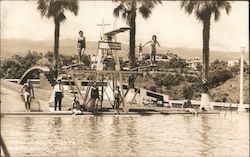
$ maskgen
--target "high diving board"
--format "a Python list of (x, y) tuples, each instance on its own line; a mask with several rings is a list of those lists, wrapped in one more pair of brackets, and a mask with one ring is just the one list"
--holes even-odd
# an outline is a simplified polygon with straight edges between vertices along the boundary
[(124, 32), (130, 29), (130, 27), (121, 27), (121, 28), (108, 32), (103, 35), (108, 36), (112, 36), (122, 32)]

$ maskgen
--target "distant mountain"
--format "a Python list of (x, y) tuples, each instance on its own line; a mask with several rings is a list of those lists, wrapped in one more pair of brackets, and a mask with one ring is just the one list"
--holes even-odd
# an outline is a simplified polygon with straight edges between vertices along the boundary
[[(53, 41), (33, 41), (29, 40), (11, 39), (1, 39), (1, 57), (7, 58), (12, 56), (16, 54), (20, 55), (24, 55), (29, 51), (36, 51), (40, 53), (45, 53), (49, 51), (53, 51)], [(169, 52), (176, 54), (180, 57), (184, 59), (188, 59), (196, 57), (201, 57), (202, 55), (202, 50), (198, 49), (182, 47), (174, 48), (160, 47), (157, 49), (159, 54), (160, 52), (161, 54)], [(215, 51), (211, 50), (210, 57), (210, 61), (217, 59), (226, 61), (234, 59), (239, 59), (240, 57), (240, 53), (238, 52), (233, 52)], [(65, 40), (60, 40), (60, 54), (67, 55), (72, 55), (76, 53), (76, 40), (67, 39)], [(87, 41), (86, 46), (87, 44), (86, 54), (94, 54), (97, 52), (98, 42), (96, 41)], [(129, 49), (127, 44), (122, 44), (122, 50), (117, 54), (120, 56), (127, 56)], [(144, 53), (149, 53), (149, 47), (144, 47), (143, 50)], [(245, 60), (248, 60), (249, 56), (248, 53), (245, 53)]]

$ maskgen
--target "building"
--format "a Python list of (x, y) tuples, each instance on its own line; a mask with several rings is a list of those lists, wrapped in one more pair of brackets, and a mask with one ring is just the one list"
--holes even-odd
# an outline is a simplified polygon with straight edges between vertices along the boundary
[(195, 58), (187, 60), (188, 67), (193, 69), (196, 70), (197, 70), (198, 65), (199, 66), (202, 66), (202, 61), (199, 57), (195, 57)]
[(239, 66), (240, 61), (238, 60), (229, 60), (228, 63), (227, 67), (228, 65), (228, 67), (232, 67), (238, 64)]

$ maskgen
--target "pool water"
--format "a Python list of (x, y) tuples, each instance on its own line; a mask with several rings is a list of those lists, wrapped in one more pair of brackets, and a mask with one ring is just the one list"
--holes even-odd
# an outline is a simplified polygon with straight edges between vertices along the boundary
[(219, 115), (200, 115), (196, 116), (190, 115), (175, 115), (129, 116), (94, 116), (90, 115), (78, 116), (29, 116), (25, 117), (11, 116), (1, 117), (1, 132), (11, 156), (151, 156), (219, 156), (217, 157), (226, 156), (249, 156), (249, 113), (227, 113), (222, 113)]

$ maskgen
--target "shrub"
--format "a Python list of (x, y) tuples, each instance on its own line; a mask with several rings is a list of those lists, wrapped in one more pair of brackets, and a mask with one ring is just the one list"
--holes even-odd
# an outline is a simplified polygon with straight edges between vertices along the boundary
[(209, 86), (211, 87), (215, 87), (223, 83), (227, 80), (233, 77), (233, 75), (231, 71), (224, 69), (223, 70), (219, 70), (210, 72), (209, 79)]
[(185, 99), (190, 99), (190, 101), (193, 97), (194, 93), (192, 86), (185, 86), (183, 90), (183, 95)]

